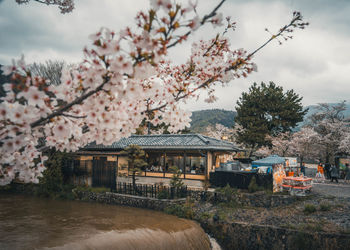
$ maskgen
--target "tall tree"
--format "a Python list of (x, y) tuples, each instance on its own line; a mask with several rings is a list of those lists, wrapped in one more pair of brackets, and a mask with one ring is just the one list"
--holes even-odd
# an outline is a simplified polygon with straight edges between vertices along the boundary
[(127, 155), (128, 167), (128, 171), (132, 173), (132, 183), (135, 190), (136, 190), (136, 174), (142, 171), (141, 168), (147, 165), (147, 163), (145, 160), (146, 153), (142, 150), (140, 146), (136, 145), (130, 145), (123, 150), (122, 153)]
[(303, 109), (301, 102), (302, 98), (292, 90), (288, 90), (284, 92), (282, 87), (270, 81), (268, 85), (262, 82), (260, 85), (254, 84), (249, 88), (249, 92), (243, 92), (237, 103), (236, 109), (237, 113), (235, 120), (237, 124), (241, 126), (237, 133), (237, 141), (251, 149), (250, 155), (258, 148), (262, 146), (271, 146), (271, 139), (269, 139), (268, 135), (275, 136), (282, 132), (288, 132), (297, 125), (297, 123), (302, 121), (304, 116), (308, 111)]

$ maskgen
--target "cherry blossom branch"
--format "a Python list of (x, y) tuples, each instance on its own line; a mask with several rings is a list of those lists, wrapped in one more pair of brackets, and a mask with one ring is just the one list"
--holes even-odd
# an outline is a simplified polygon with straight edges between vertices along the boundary
[[(217, 13), (217, 11), (222, 5), (226, 0), (222, 0), (211, 12), (203, 17), (200, 23), (201, 26), (205, 24), (205, 23), (209, 18), (214, 17)], [(183, 37), (188, 37), (192, 32), (192, 30), (189, 31), (183, 35), (178, 39), (174, 42), (171, 44), (166, 47), (169, 48), (173, 47), (183, 40)]]
[(73, 118), (78, 119), (86, 118), (87, 116), (86, 115), (82, 116), (78, 116), (65, 113), (62, 113), (62, 116)]
[(36, 127), (44, 124), (48, 122), (52, 119), (58, 116), (64, 115), (64, 112), (68, 111), (70, 108), (77, 104), (80, 104), (89, 97), (93, 95), (102, 90), (103, 86), (109, 81), (109, 77), (105, 77), (103, 83), (102, 83), (95, 89), (88, 92), (77, 98), (73, 101), (66, 105), (53, 112), (49, 115), (45, 117), (43, 117), (30, 124), (31, 128), (35, 128)]
[[(42, 125), (50, 121), (51, 119), (61, 115), (72, 107), (77, 104), (81, 104), (87, 98), (103, 89), (103, 86), (110, 81), (105, 79), (103, 83), (94, 90), (92, 90), (75, 99), (75, 100), (68, 104), (53, 112), (49, 115), (45, 117), (43, 117), (34, 122), (30, 124), (31, 128), (34, 128), (40, 125)], [(217, 11), (222, 5), (226, 0), (221, 0), (221, 2), (208, 14), (203, 17), (201, 22), (200, 23), (201, 26), (204, 25), (207, 20), (212, 17), (216, 15)], [(134, 66), (135, 67), (137, 63), (147, 60), (144, 56), (143, 58), (137, 57), (138, 58), (133, 58), (135, 59)], [(166, 47), (169, 48), (174, 47), (179, 41), (178, 39), (176, 42)], [(170, 31), (172, 28), (172, 24), (169, 29)], [(185, 97), (186, 96), (179, 98), (179, 100)], [(187, 34), (189, 34), (193, 31), (189, 31), (189, 33)], [(147, 112), (150, 110), (146, 110)], [(104, 63), (106, 63), (105, 60)]]
[[(293, 12), (293, 17), (289, 24), (280, 29), (280, 31), (275, 35), (274, 35), (270, 38), (263, 44), (255, 50), (246, 56), (244, 59), (238, 60), (231, 66), (226, 69), (225, 68), (225, 72), (232, 70), (236, 70), (244, 64), (255, 54), (266, 46), (275, 39), (276, 39), (281, 36), (286, 32), (290, 32), (294, 31), (289, 28), (294, 27), (298, 27), (302, 29), (307, 25), (309, 24), (307, 23), (297, 23), (298, 21), (302, 21), (302, 15), (298, 12)], [(208, 85), (216, 79), (212, 78), (210, 79), (209, 79), (199, 86), (192, 91), (183, 96), (179, 97), (179, 99), (182, 99), (200, 89), (208, 86)]]
[[(227, 71), (232, 70), (234, 70), (241, 66), (245, 61), (249, 59), (255, 54), (266, 46), (271, 42), (279, 37), (284, 35), (285, 32), (293, 32), (293, 27), (297, 27), (301, 29), (305, 29), (303, 28), (309, 24), (310, 23), (298, 23), (296, 22), (302, 21), (302, 16), (300, 12), (293, 12), (293, 17), (289, 24), (288, 24), (281, 28), (277, 34), (273, 35), (263, 44), (247, 56), (246, 56), (244, 60), (238, 62), (234, 65), (225, 70)], [(288, 38), (284, 38), (287, 40), (289, 37), (289, 39), (293, 38), (289, 35)]]
[[(68, 13), (73, 11), (74, 7), (74, 1), (72, 0), (32, 0), (34, 1), (42, 4), (51, 5), (57, 5), (61, 11), (62, 14)], [(22, 4), (27, 3), (31, 0), (15, 0), (18, 4)]]
[[(293, 17), (290, 23), (281, 28), (277, 34), (272, 36), (264, 43), (248, 55), (243, 59), (239, 58), (235, 61), (233, 65), (225, 69), (225, 72), (233, 70), (234, 71), (238, 69), (244, 65), (251, 57), (262, 49), (274, 40), (281, 36), (284, 36), (284, 33), (289, 32), (287, 33), (293, 32), (293, 28), (298, 27), (296, 28), (305, 29), (303, 28), (309, 24), (307, 23), (302, 23), (302, 15), (298, 12), (294, 12)], [(201, 89), (209, 86), (209, 84), (216, 80), (215, 77), (211, 77), (197, 87), (192, 90), (180, 96), (181, 91), (179, 91), (177, 95), (174, 99), (178, 101), (185, 98)], [(169, 104), (167, 103), (164, 104), (145, 111), (152, 112), (165, 108)], [(204, 56), (213, 48), (215, 44), (218, 39), (218, 35), (203, 55)], [(215, 16), (215, 10), (210, 14)], [(222, 2), (217, 6), (221, 6)], [(288, 38), (291, 39), (290, 35)]]

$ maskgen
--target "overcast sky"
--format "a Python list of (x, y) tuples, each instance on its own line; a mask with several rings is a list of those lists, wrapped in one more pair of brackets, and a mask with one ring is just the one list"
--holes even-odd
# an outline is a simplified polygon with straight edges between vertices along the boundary
[[(258, 66), (258, 72), (252, 74), (246, 79), (234, 80), (225, 88), (217, 87), (218, 102), (211, 104), (206, 104), (201, 100), (189, 102), (186, 108), (193, 110), (219, 108), (233, 110), (237, 100), (243, 91), (247, 91), (252, 82), (272, 81), (286, 89), (292, 89), (303, 97), (303, 104), (308, 105), (324, 102), (338, 102), (344, 100), (350, 101), (350, 0), (315, 0), (311, 1), (299, 0), (227, 0), (221, 10), (225, 16), (230, 15), (237, 23), (237, 31), (229, 33), (232, 48), (244, 48), (251, 52), (271, 36), (264, 29), (275, 31), (290, 20), (294, 10), (301, 11), (304, 17), (311, 24), (303, 31), (297, 30), (294, 35), (294, 39), (280, 45), (274, 42), (257, 54), (254, 59)], [(43, 62), (50, 59), (57, 59), (69, 62), (79, 62), (82, 57), (82, 49), (85, 45), (89, 45), (88, 35), (97, 31), (102, 26), (118, 31), (125, 26), (132, 26), (137, 11), (149, 9), (149, 0), (75, 0), (76, 7), (72, 13), (62, 15), (55, 6), (47, 6), (34, 2), (24, 5), (17, 5), (14, 0), (0, 0), (0, 64), (10, 64), (12, 58), (17, 58), (24, 54), (27, 62)], [(172, 50), (170, 54), (177, 63), (185, 61), (190, 51), (190, 42), (185, 45)], [(206, 27), (197, 32), (190, 41), (207, 38), (223, 30)], [(199, 13), (206, 14), (220, 0), (199, 0)]]

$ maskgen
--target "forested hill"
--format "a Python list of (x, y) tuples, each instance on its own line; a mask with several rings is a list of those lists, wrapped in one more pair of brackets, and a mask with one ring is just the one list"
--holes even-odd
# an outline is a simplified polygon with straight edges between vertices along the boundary
[[(196, 133), (201, 133), (206, 131), (206, 127), (210, 126), (214, 126), (218, 123), (230, 128), (234, 126), (234, 120), (236, 115), (236, 111), (231, 111), (220, 109), (213, 109), (209, 110), (205, 110), (193, 111), (191, 119), (192, 119), (190, 131)], [(305, 116), (303, 122), (299, 123), (297, 127), (293, 130), (297, 131), (304, 125), (307, 123), (307, 118), (318, 111), (315, 104), (305, 107), (310, 109)], [(346, 103), (347, 109), (343, 113), (345, 117), (350, 117), (350, 101)], [(336, 105), (332, 103), (331, 103), (330, 105)]]
[(220, 109), (212, 109), (210, 110), (206, 110), (194, 111), (193, 110), (191, 119), (192, 119), (190, 130), (192, 132), (196, 133), (205, 132), (206, 128), (207, 127), (211, 125), (214, 126), (218, 123), (230, 128), (234, 125), (234, 119), (236, 115), (236, 111), (231, 111)]

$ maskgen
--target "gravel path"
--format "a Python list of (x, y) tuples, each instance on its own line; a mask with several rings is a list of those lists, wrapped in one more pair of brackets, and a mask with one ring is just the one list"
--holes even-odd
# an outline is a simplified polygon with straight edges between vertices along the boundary
[(333, 196), (341, 198), (350, 198), (350, 184), (345, 184), (343, 180), (340, 180), (339, 183), (333, 183), (328, 180), (327, 180), (323, 183), (313, 183), (313, 190), (312, 192), (323, 195), (329, 196)]

